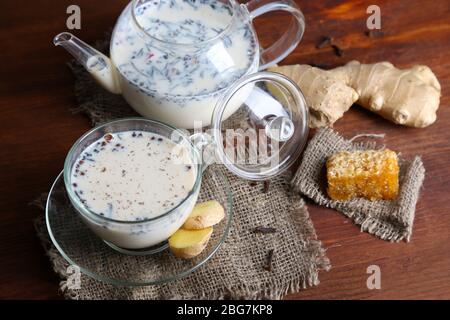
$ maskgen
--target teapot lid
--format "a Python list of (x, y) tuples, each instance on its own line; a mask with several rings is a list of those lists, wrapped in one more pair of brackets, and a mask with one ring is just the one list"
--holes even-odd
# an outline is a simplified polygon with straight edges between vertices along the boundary
[(251, 180), (264, 180), (282, 172), (295, 162), (303, 150), (307, 140), (308, 132), (308, 110), (305, 98), (299, 87), (288, 78), (280, 74), (272, 72), (258, 72), (244, 77), (234, 83), (217, 102), (212, 118), (212, 135), (214, 142), (216, 154), (221, 162), (233, 173), (243, 178)]

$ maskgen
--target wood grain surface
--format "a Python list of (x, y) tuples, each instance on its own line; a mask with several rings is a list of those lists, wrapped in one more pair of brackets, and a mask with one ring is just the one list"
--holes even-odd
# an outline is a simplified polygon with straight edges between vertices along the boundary
[[(320, 272), (321, 285), (286, 297), (294, 299), (450, 299), (450, 107), (450, 2), (446, 0), (377, 0), (382, 16), (382, 37), (370, 38), (366, 36), (366, 8), (375, 1), (317, 1), (297, 0), (305, 15), (307, 28), (302, 43), (282, 64), (313, 63), (334, 67), (353, 59), (365, 62), (388, 60), (401, 68), (421, 63), (430, 66), (439, 78), (443, 91), (437, 122), (426, 129), (414, 129), (397, 126), (355, 105), (334, 127), (348, 137), (364, 132), (386, 133), (385, 144), (408, 158), (421, 153), (426, 167), (426, 178), (417, 208), (413, 235), (410, 243), (389, 243), (362, 232), (348, 219), (336, 211), (319, 207), (309, 202), (309, 210), (318, 235), (325, 246), (333, 267), (329, 272)], [(58, 291), (58, 277), (54, 274), (34, 231), (32, 220), (43, 212), (28, 204), (41, 193), (49, 189), (54, 179), (62, 168), (65, 155), (75, 140), (90, 127), (89, 121), (84, 115), (74, 115), (68, 110), (76, 105), (73, 88), (73, 78), (65, 63), (70, 59), (67, 53), (51, 44), (53, 36), (66, 28), (66, 7), (76, 2), (82, 9), (82, 29), (75, 33), (89, 43), (102, 38), (105, 32), (111, 29), (127, 0), (76, 1), (68, 0), (1, 0), (0, 5), (0, 206), (0, 299), (20, 298), (39, 299), (60, 298)], [(256, 20), (259, 37), (263, 45), (269, 45), (283, 33), (287, 15), (283, 14), (267, 14)], [(366, 268), (372, 264), (380, 265), (382, 274), (382, 290), (369, 290), (366, 285), (367, 275)], [(315, 45), (323, 35), (332, 36), (345, 53), (342, 57), (335, 56), (331, 48), (316, 50)]]

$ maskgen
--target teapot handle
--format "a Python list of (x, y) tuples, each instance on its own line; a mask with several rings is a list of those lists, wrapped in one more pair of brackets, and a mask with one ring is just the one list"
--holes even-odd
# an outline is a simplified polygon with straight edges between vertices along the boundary
[(293, 18), (286, 32), (273, 44), (268, 48), (262, 50), (261, 55), (261, 63), (260, 70), (263, 70), (279, 62), (292, 52), (298, 45), (303, 35), (305, 28), (305, 18), (295, 2), (291, 0), (252, 0), (244, 5), (247, 9), (252, 20), (259, 16), (272, 11), (286, 11), (292, 14)]

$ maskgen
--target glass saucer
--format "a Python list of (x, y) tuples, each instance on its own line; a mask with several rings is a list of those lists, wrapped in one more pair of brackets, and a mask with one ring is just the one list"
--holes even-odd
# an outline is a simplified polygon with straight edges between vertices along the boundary
[(46, 208), (46, 224), (52, 242), (64, 258), (72, 265), (78, 266), (81, 272), (95, 279), (112, 285), (133, 286), (155, 285), (179, 279), (190, 274), (201, 266), (213, 256), (224, 241), (228, 233), (232, 217), (232, 197), (228, 180), (221, 171), (220, 165), (209, 166), (204, 173), (198, 201), (217, 200), (222, 204), (225, 210), (226, 216), (218, 225), (214, 226), (214, 231), (205, 250), (197, 257), (187, 260), (173, 256), (167, 246), (162, 250), (157, 250), (153, 253), (146, 255), (138, 255), (122, 253), (110, 246), (97, 236), (84, 224), (79, 215), (72, 206), (66, 192), (62, 172), (56, 179), (49, 193)]

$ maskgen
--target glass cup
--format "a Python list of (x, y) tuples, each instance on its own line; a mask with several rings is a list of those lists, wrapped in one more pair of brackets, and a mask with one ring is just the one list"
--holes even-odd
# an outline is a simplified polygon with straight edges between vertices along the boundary
[(188, 194), (177, 206), (155, 217), (137, 221), (127, 221), (117, 220), (103, 216), (92, 211), (84, 205), (76, 195), (72, 185), (72, 169), (80, 154), (91, 144), (106, 134), (132, 130), (156, 133), (171, 140), (176, 129), (156, 121), (139, 118), (127, 118), (106, 123), (89, 131), (76, 141), (66, 157), (64, 168), (64, 182), (71, 203), (91, 230), (115, 249), (141, 249), (148, 248), (162, 243), (170, 237), (176, 230), (180, 228), (187, 218), (195, 205), (199, 192), (202, 178), (201, 161), (199, 153), (187, 137), (179, 135), (177, 143), (184, 146), (189, 152), (196, 169), (196, 180)]

